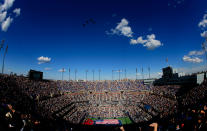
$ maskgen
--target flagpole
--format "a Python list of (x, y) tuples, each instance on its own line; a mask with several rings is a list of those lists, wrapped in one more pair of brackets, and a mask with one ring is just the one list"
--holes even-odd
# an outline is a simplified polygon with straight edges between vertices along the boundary
[(167, 66), (169, 66), (168, 59), (169, 58), (166, 58), (166, 62)]

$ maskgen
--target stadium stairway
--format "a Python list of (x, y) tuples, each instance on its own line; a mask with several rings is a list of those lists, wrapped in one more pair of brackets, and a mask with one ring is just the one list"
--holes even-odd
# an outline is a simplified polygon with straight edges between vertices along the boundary
[(70, 116), (78, 110), (76, 108), (75, 110), (76, 106), (74, 104), (70, 109), (61, 115), (58, 116), (58, 119), (62, 119), (63, 117), (69, 113), (74, 109), (75, 109), (70, 115)]
[(63, 107), (59, 110), (55, 111), (52, 115), (53, 118), (57, 118), (57, 114), (58, 114), (65, 109), (73, 105), (74, 103), (75, 102), (71, 102), (71, 103)]

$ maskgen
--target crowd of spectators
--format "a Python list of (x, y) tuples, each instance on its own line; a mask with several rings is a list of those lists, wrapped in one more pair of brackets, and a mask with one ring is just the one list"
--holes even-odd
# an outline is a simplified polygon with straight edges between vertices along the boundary
[(23, 91), (21, 87), (17, 81), (21, 81), (23, 82), (24, 77), (18, 76), (0, 75), (0, 130), (4, 131), (9, 130), (23, 130), (36, 129), (36, 131), (39, 127), (40, 123), (38, 116), (39, 115), (31, 115), (35, 112), (33, 112), (34, 107), (33, 100), (27, 93)]
[(101, 92), (105, 91), (112, 92), (116, 92), (122, 90), (143, 91), (141, 90), (150, 90), (150, 86), (148, 85), (144, 85), (144, 84), (143, 80), (124, 80), (120, 81), (116, 80), (112, 81), (107, 80), (105, 81), (84, 81), (80, 82), (72, 81), (57, 81), (58, 85), (59, 88), (63, 90), (69, 92), (75, 92), (86, 91)]
[(188, 106), (200, 104), (201, 103), (197, 103), (198, 101), (202, 102), (200, 101), (206, 100), (207, 96), (207, 80), (205, 80), (202, 84), (192, 89), (187, 93), (182, 96), (181, 98), (182, 102), (181, 101), (182, 105)]
[[(0, 74), (0, 91), (1, 95), (0, 97), (1, 121), (2, 125), (1, 128), (5, 129), (9, 128), (10, 129), (14, 128), (19, 130), (34, 129), (38, 129), (42, 119), (50, 120), (54, 121), (63, 120), (69, 123), (76, 124), (81, 124), (86, 118), (94, 118), (99, 119), (110, 118), (129, 117), (133, 123), (137, 123), (151, 121), (156, 121), (158, 125), (157, 128), (161, 129), (168, 128), (170, 127), (169, 123), (173, 123), (173, 129), (181, 129), (186, 127), (185, 121), (192, 120), (194, 116), (201, 121), (194, 122), (194, 126), (192, 128), (196, 129), (202, 127), (203, 129), (206, 124), (206, 116), (204, 115), (207, 109), (204, 105), (205, 104), (207, 81), (205, 81), (182, 96), (178, 97), (181, 99), (182, 109), (187, 107), (188, 111), (179, 109), (179, 104), (176, 97), (176, 93), (180, 87), (176, 85), (157, 86), (149, 85), (144, 85), (143, 80), (103, 81), (87, 81), (83, 82), (71, 81), (40, 81), (30, 80), (29, 78), (21, 76)], [(169, 117), (171, 116), (167, 124), (160, 121)], [(192, 105), (197, 105), (200, 107), (194, 108), (188, 108)], [(189, 117), (191, 114), (191, 119)], [(202, 125), (198, 124), (202, 123)]]
[(171, 98), (176, 98), (176, 94), (180, 88), (180, 86), (178, 85), (166, 85), (164, 86), (154, 86), (153, 89), (152, 88), (154, 94), (159, 95), (160, 95)]

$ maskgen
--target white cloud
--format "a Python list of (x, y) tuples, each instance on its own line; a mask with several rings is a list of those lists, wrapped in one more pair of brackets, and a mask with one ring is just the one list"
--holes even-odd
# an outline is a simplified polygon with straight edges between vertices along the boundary
[(147, 42), (147, 40), (143, 40), (143, 38), (142, 37), (138, 37), (137, 42), (138, 43), (143, 44)]
[(49, 63), (51, 60), (51, 58), (42, 56), (37, 58), (38, 62), (38, 64), (47, 63)]
[(8, 9), (12, 7), (15, 0), (4, 0), (4, 4), (0, 5), (0, 11), (8, 10)]
[[(0, 18), (1, 30), (5, 32), (7, 31), (9, 27), (13, 20), (13, 18), (9, 15), (10, 16), (6, 16), (9, 14), (8, 10), (12, 7), (15, 1), (16, 0), (4, 0), (4, 2), (2, 3), (0, 3)], [(16, 15), (16, 17), (20, 15), (21, 9), (19, 8), (17, 8), (13, 10), (13, 13), (17, 14)]]
[(203, 62), (203, 59), (196, 57), (192, 57), (184, 55), (183, 57), (183, 61), (188, 62), (195, 63), (199, 63)]
[(134, 45), (137, 44), (137, 40), (133, 39), (131, 39), (130, 42), (130, 44)]
[(107, 32), (107, 34), (113, 34), (122, 35), (128, 37), (132, 37), (133, 32), (132, 31), (131, 27), (127, 25), (129, 24), (129, 23), (127, 19), (123, 18), (120, 23), (119, 22), (115, 29), (111, 29), (111, 33)]
[(21, 11), (21, 9), (19, 8), (17, 8), (13, 10), (13, 13), (17, 14), (16, 15), (16, 17), (20, 15)]
[(45, 67), (44, 70), (48, 71), (52, 69), (53, 68)]
[(203, 50), (198, 51), (194, 50), (195, 51), (191, 51), (187, 54), (189, 55), (184, 55), (182, 59), (184, 60), (182, 61), (194, 63), (199, 63), (203, 62), (203, 59), (202, 59), (196, 56), (201, 56), (205, 54), (205, 51)]
[(66, 72), (66, 69), (62, 68), (64, 69), (60, 69), (57, 71), (62, 72)]
[(160, 41), (155, 39), (155, 35), (153, 33), (152, 35), (148, 35), (147, 38), (148, 38), (147, 43), (143, 46), (145, 46), (149, 49), (152, 50), (162, 45)]
[(202, 21), (199, 22), (198, 26), (201, 27), (205, 28), (207, 25), (207, 15), (206, 13), (203, 17)]
[(188, 74), (200, 72), (205, 71), (207, 70), (207, 66), (203, 65), (204, 66), (200, 66), (188, 68), (183, 67), (185, 68), (179, 68), (177, 69), (178, 73)]
[(201, 37), (207, 38), (207, 31), (205, 31), (201, 33)]
[(9, 17), (4, 21), (2, 22), (1, 27), (2, 31), (6, 32), (8, 29), (8, 28), (12, 22), (13, 20), (14, 19)]
[(130, 40), (130, 44), (134, 44), (133, 45), (137, 44), (141, 44), (145, 47), (147, 47), (147, 49), (152, 50), (162, 45), (162, 43), (158, 40), (155, 39), (155, 34), (150, 34), (152, 35), (147, 35), (147, 39), (145, 40), (143, 40), (142, 36), (138, 37), (137, 40), (133, 39)]
[[(207, 50), (207, 45), (204, 41), (204, 43), (202, 43), (202, 50), (198, 51), (194, 50), (195, 51), (191, 51), (187, 54), (189, 55), (184, 55), (182, 59), (184, 60), (182, 61), (194, 63), (199, 63), (203, 62), (203, 59), (196, 56), (200, 56), (204, 55)], [(198, 26), (204, 29), (206, 26), (207, 28), (207, 14), (204, 14), (203, 19), (199, 22)], [(207, 38), (207, 31), (202, 32), (201, 35), (200, 33), (201, 37)]]
[(121, 33), (125, 36), (130, 37), (132, 37), (132, 33), (133, 33), (131, 29), (131, 27), (124, 27), (121, 29)]
[(190, 51), (188, 55), (190, 56), (195, 55), (200, 56), (198, 55), (202, 55), (206, 52), (202, 51)]
[[(131, 27), (128, 25), (129, 23), (127, 19), (123, 18), (120, 23), (118, 23), (115, 29), (111, 29), (110, 32), (106, 31), (106, 34), (110, 35), (114, 35), (114, 34), (118, 35), (122, 35), (130, 38), (133, 37), (133, 33)], [(142, 36), (141, 36), (136, 39), (132, 39), (130, 40), (130, 44), (134, 45), (138, 44), (142, 44), (145, 47), (150, 50), (152, 50), (162, 45), (162, 43), (158, 40), (155, 39), (155, 34), (150, 34), (152, 35), (147, 35), (147, 39), (145, 41)]]
[(7, 11), (3, 11), (5, 12), (0, 12), (0, 22), (3, 22), (5, 20), (7, 13)]
[(143, 40), (142, 36), (141, 36), (136, 39), (138, 40), (132, 39), (130, 40), (130, 44), (143, 44), (147, 42), (147, 40)]

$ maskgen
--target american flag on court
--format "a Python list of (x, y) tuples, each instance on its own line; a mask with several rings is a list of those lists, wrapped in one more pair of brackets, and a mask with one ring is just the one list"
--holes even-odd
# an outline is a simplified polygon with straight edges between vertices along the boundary
[(95, 123), (97, 125), (101, 124), (104, 125), (108, 125), (106, 124), (111, 125), (121, 125), (121, 121), (116, 119), (106, 119), (102, 120), (96, 120)]

